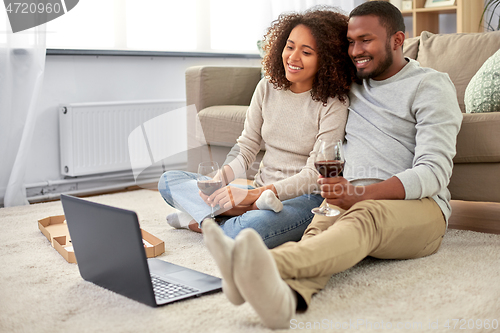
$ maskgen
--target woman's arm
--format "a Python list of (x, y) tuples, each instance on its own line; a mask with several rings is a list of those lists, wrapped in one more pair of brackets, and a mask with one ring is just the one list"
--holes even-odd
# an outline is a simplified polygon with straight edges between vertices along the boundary
[(237, 144), (232, 148), (224, 163), (230, 166), (233, 172), (235, 179), (244, 176), (249, 168), (255, 160), (257, 155), (261, 149), (262, 140), (262, 127), (263, 123), (262, 108), (264, 97), (269, 84), (266, 79), (262, 79), (257, 86), (251, 101), (250, 105), (247, 110), (244, 123), (244, 128), (241, 134), (237, 140)]

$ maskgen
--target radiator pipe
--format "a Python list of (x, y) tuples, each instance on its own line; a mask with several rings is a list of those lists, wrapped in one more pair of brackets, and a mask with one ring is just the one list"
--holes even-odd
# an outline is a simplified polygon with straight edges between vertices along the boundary
[(69, 184), (76, 183), (95, 181), (103, 180), (105, 179), (126, 178), (128, 179), (134, 176), (129, 172), (119, 173), (111, 175), (100, 176), (88, 177), (77, 178), (73, 178), (54, 180), (48, 180), (36, 183), (26, 184), (26, 188), (30, 188), (50, 186)]
[[(96, 193), (103, 192), (118, 190), (123, 189), (127, 187), (133, 186), (137, 186), (154, 183), (158, 183), (158, 178), (154, 178), (139, 182), (131, 182), (105, 186), (101, 187), (93, 188), (78, 190), (64, 192), (64, 194), (73, 195), (84, 195)], [(34, 202), (59, 199), (61, 193), (49, 193), (37, 196), (29, 197), (27, 198), (29, 202)]]

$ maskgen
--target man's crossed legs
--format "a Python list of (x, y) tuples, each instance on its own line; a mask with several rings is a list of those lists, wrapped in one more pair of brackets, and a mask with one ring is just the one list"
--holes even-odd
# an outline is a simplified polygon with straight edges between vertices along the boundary
[(297, 310), (306, 310), (311, 301), (312, 295), (322, 290), (332, 275), (350, 268), (367, 256), (371, 256), (382, 259), (407, 259), (423, 257), (435, 253), (438, 249), (446, 229), (446, 222), (438, 205), (430, 197), (420, 200), (369, 200), (357, 203), (338, 218), (316, 216), (307, 229), (299, 242), (289, 242), (271, 250), (267, 248), (258, 234), (252, 229), (245, 229), (233, 240), (225, 235), (215, 222), (206, 219), (203, 225), (204, 239), (220, 270), (223, 280), (223, 290), (229, 301), (236, 305), (249, 302), (261, 318), (264, 324), (271, 328), (288, 328), (290, 320)]

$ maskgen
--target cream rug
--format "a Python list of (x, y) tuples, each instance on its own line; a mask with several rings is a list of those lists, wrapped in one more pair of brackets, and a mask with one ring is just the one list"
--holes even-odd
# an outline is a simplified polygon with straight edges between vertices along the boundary
[[(332, 277), (326, 289), (314, 297), (312, 305), (307, 312), (299, 314), (291, 321), (290, 331), (329, 331), (378, 332), (385, 330), (431, 332), (449, 332), (468, 327), (475, 332), (500, 332), (500, 235), (450, 230), (445, 237), (442, 247), (437, 254), (423, 259), (402, 261), (366, 259), (351, 269)], [(49, 216), (63, 214), (61, 203), (57, 201), (27, 206), (0, 209), (0, 332), (269, 332), (248, 304), (237, 307), (231, 305), (221, 293), (188, 300), (157, 308), (151, 308), (81, 280), (76, 264), (67, 263), (50, 245), (37, 226), (37, 220)], [(166, 224), (165, 217), (171, 211), (163, 201), (158, 192), (146, 190), (92, 197), (88, 200), (134, 210), (138, 213), (142, 228), (165, 241), (166, 252), (158, 258), (200, 270), (220, 277), (217, 267), (204, 246), (202, 235), (186, 230), (174, 230)]]

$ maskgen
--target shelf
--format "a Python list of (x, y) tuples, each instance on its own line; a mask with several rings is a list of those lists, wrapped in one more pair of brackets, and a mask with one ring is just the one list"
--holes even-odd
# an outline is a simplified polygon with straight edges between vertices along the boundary
[(456, 14), (456, 23), (455, 32), (461, 33), (479, 32), (483, 30), (479, 23), (484, 7), (484, 0), (456, 0), (455, 5), (450, 6), (432, 7), (425, 8), (426, 0), (413, 0), (413, 9), (401, 11), (407, 22), (408, 18), (412, 21), (408, 30), (410, 32), (408, 37), (419, 36), (423, 30), (438, 34), (439, 33), (440, 19), (440, 14)]
[(439, 7), (419, 8), (414, 9), (415, 12), (420, 13), (440, 13), (438, 14), (445, 13), (453, 13), (457, 12), (457, 6), (455, 5), (456, 6)]

